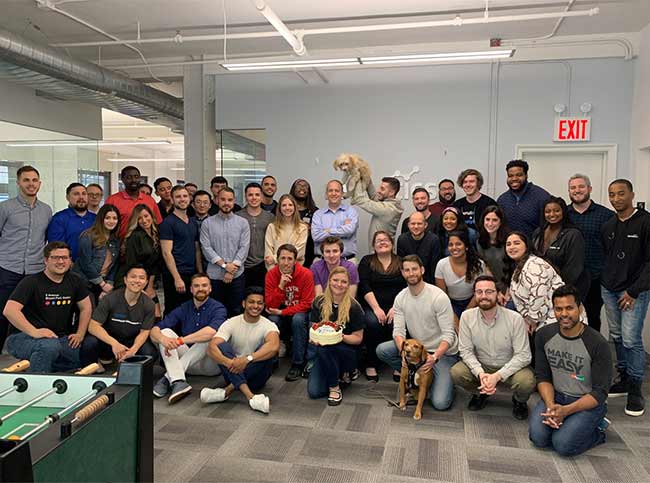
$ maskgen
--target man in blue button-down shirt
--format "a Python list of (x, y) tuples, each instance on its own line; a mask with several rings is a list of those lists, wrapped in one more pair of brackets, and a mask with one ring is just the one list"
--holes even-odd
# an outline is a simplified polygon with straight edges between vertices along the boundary
[(201, 247), (208, 264), (207, 273), (212, 283), (213, 297), (224, 304), (227, 308), (229, 318), (239, 314), (243, 311), (242, 303), (245, 289), (244, 263), (248, 255), (250, 240), (250, 228), (248, 222), (243, 218), (235, 215), (233, 211), (235, 204), (234, 190), (226, 186), (218, 194), (218, 213), (210, 217), (202, 223), (200, 238)]
[(208, 344), (226, 318), (226, 310), (223, 305), (210, 297), (211, 289), (211, 280), (204, 274), (197, 274), (192, 277), (190, 288), (192, 299), (183, 303), (169, 314), (151, 330), (150, 337), (154, 343), (158, 344), (166, 373), (155, 385), (153, 390), (155, 397), (164, 397), (170, 392), (169, 403), (176, 402), (189, 393), (192, 389), (186, 380), (186, 374), (209, 376), (217, 376), (220, 372), (217, 363), (206, 355)]
[(41, 185), (40, 175), (36, 168), (29, 166), (23, 166), (17, 170), (17, 183), (19, 190), (18, 196), (0, 203), (0, 351), (4, 345), (9, 322), (2, 314), (6, 303), (15, 288), (24, 276), (41, 272), (44, 268), (43, 249), (45, 245), (47, 227), (52, 217), (52, 211), (49, 205), (37, 199), (37, 195)]
[(48, 228), (47, 237), (49, 242), (56, 241), (62, 241), (68, 244), (71, 250), (73, 263), (76, 260), (78, 251), (79, 239), (80, 234), (92, 226), (97, 215), (88, 211), (88, 197), (86, 187), (80, 183), (71, 183), (66, 190), (66, 198), (69, 204), (69, 207), (54, 214)]
[(337, 180), (332, 180), (327, 183), (326, 192), (328, 207), (317, 210), (312, 218), (311, 231), (313, 240), (316, 247), (315, 252), (316, 256), (321, 256), (320, 249), (320, 245), (327, 237), (334, 236), (340, 238), (344, 245), (342, 257), (349, 260), (354, 259), (357, 252), (356, 238), (359, 222), (359, 217), (356, 208), (342, 203), (343, 195), (343, 187), (341, 182)]

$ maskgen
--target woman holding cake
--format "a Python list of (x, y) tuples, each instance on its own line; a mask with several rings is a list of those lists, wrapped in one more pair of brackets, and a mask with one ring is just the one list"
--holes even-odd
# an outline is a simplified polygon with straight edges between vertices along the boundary
[(351, 373), (357, 366), (357, 349), (362, 342), (365, 319), (363, 310), (351, 295), (349, 274), (344, 267), (336, 267), (330, 272), (325, 292), (314, 300), (310, 315), (311, 326), (310, 333), (311, 348), (308, 352), (313, 355), (314, 364), (309, 374), (308, 385), (308, 394), (310, 398), (328, 397), (328, 405), (335, 406), (342, 402), (342, 394), (339, 381), (342, 375)]

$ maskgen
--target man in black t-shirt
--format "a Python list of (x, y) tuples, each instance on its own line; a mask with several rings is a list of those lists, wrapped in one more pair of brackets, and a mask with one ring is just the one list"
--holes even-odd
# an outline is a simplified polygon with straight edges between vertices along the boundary
[(462, 215), (468, 227), (478, 230), (477, 226), (483, 211), (490, 205), (497, 205), (496, 201), (490, 197), (480, 192), (483, 185), (483, 176), (477, 169), (466, 169), (460, 173), (457, 181), (459, 186), (462, 188), (466, 196), (455, 201), (454, 206), (458, 208)]
[[(45, 271), (25, 277), (17, 286), (6, 305), (3, 314), (12, 323), (11, 334), (7, 340), (7, 347), (10, 354), (19, 359), (26, 359), (30, 361), (30, 372), (52, 372), (72, 370), (80, 367), (79, 348), (86, 334), (90, 318), (92, 307), (86, 284), (74, 274), (69, 273), (72, 261), (70, 248), (65, 242), (50, 242), (44, 249)], [(71, 326), (75, 304), (80, 309), (77, 328)]]
[(97, 362), (98, 358), (109, 360), (113, 357), (120, 362), (129, 357), (137, 354), (151, 356), (156, 360), (159, 354), (156, 348), (149, 340), (149, 334), (155, 322), (155, 303), (143, 292), (149, 279), (144, 266), (134, 266), (129, 269), (124, 278), (125, 287), (113, 291), (101, 298), (93, 313), (88, 330), (89, 334), (84, 341), (81, 351), (82, 363), (87, 364)]

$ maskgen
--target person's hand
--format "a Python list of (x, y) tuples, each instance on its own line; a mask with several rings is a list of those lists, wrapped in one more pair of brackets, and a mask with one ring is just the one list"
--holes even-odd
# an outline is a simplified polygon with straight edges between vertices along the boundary
[(492, 395), (496, 393), (496, 389), (497, 383), (501, 381), (501, 378), (498, 372), (492, 374), (482, 373), (480, 379), (481, 385), (479, 388), (481, 394)]
[(227, 273), (229, 273), (234, 276), (238, 269), (238, 266), (231, 262), (226, 264), (226, 268), (225, 269)]
[(392, 324), (394, 319), (394, 310), (392, 307), (388, 312), (386, 320), (387, 325), (388, 324)]
[(378, 320), (380, 325), (384, 325), (386, 322), (387, 317), (384, 311), (379, 307), (375, 308), (377, 309), (373, 309), (373, 311), (375, 315)]
[(272, 266), (276, 264), (275, 260), (273, 256), (268, 255), (264, 257), (264, 260), (267, 265)]
[(540, 414), (546, 418), (542, 422), (554, 429), (558, 429), (562, 425), (565, 418), (567, 414), (566, 407), (555, 403), (549, 406), (545, 412)]
[(124, 352), (123, 352), (121, 356), (118, 360), (120, 362), (124, 361), (126, 359), (135, 355), (137, 351), (136, 352), (133, 348), (129, 348)]
[(510, 301), (510, 294), (508, 289), (505, 293), (498, 292), (497, 297), (498, 304), (504, 306)]
[(243, 373), (245, 369), (248, 364), (248, 362), (247, 358), (243, 357), (238, 357), (233, 359), (232, 358), (229, 369), (233, 374), (239, 374)]
[(120, 361), (122, 360), (124, 354), (128, 351), (128, 347), (127, 347), (120, 343), (116, 341), (115, 343), (111, 345), (111, 348), (114, 355), (117, 360)]
[(428, 353), (426, 362), (421, 366), (424, 372), (428, 372), (431, 371), (436, 362), (434, 355)]
[(186, 291), (186, 287), (184, 282), (182, 278), (178, 277), (180, 278), (178, 278), (174, 280), (175, 288), (178, 293), (185, 293)]
[(350, 218), (346, 218), (343, 223), (344, 225), (348, 225), (352, 224), (352, 220)]
[(167, 351), (176, 350), (179, 346), (177, 339), (165, 336), (166, 335), (161, 335), (161, 339), (160, 344), (164, 346)]
[(266, 308), (267, 312), (272, 315), (276, 315), (280, 316), (282, 315), (282, 311), (281, 309), (273, 308)]
[(285, 274), (283, 273), (280, 280), (279, 285), (280, 290), (284, 290), (286, 285), (292, 281), (292, 275), (290, 274)]
[(32, 336), (34, 338), (58, 338), (58, 337), (52, 330), (45, 328), (39, 328), (41, 329), (36, 329), (36, 330)]
[(68, 335), (68, 341), (70, 348), (74, 349), (79, 348), (83, 340), (84, 336), (78, 332), (73, 334)]
[(226, 272), (224, 276), (224, 283), (228, 284), (232, 283), (233, 279), (233, 275), (229, 272)]
[(629, 295), (627, 291), (625, 291), (622, 296), (618, 301), (618, 305), (621, 310), (632, 310), (634, 309), (635, 299)]

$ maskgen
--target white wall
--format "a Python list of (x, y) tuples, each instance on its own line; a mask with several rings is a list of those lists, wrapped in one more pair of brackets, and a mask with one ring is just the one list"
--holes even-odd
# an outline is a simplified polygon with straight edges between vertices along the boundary
[[(504, 64), (498, 69), (487, 64), (325, 72), (331, 81), (329, 85), (306, 85), (292, 73), (230, 75), (217, 77), (217, 128), (267, 128), (267, 172), (277, 175), (280, 192), (286, 192), (294, 178), (303, 177), (311, 181), (317, 202), (323, 205), (325, 180), (340, 175), (332, 170), (331, 161), (342, 151), (358, 152), (372, 164), (375, 179), (392, 174), (397, 169), (406, 173), (416, 164), (421, 170), (412, 182), (436, 182), (444, 177), (455, 179), (462, 168), (475, 167), (488, 176), (486, 192), (500, 194), (505, 188), (504, 164), (513, 157), (515, 145), (520, 143), (551, 144), (555, 103), (565, 103), (572, 115), (580, 115), (579, 107), (585, 100), (593, 104), (592, 143), (618, 143), (619, 151), (618, 176), (629, 176), (633, 172), (629, 159), (630, 126), (634, 63), (616, 58), (565, 62)], [(367, 217), (363, 217), (359, 240), (361, 252), (366, 252)], [(534, 181), (533, 166), (529, 177)]]

